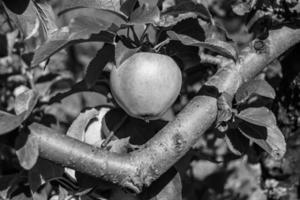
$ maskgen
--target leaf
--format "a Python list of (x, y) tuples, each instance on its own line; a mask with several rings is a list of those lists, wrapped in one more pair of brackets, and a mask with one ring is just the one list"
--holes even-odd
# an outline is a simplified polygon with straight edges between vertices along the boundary
[(217, 127), (221, 125), (223, 121), (224, 122), (228, 122), (232, 117), (232, 101), (233, 97), (227, 93), (225, 92), (221, 94), (222, 95), (218, 97), (217, 101), (217, 105), (218, 109), (217, 116), (216, 125)]
[(25, 117), (27, 114), (27, 112), (23, 112), (22, 114), (18, 115), (12, 115), (12, 114), (1, 111), (0, 112), (0, 135), (2, 135), (11, 131), (15, 129), (20, 126), (25, 119)]
[(26, 112), (25, 118), (28, 117), (31, 112), (37, 103), (39, 98), (39, 97), (38, 93), (34, 90), (27, 90), (16, 97), (15, 102), (14, 108), (17, 115), (19, 115), (24, 112)]
[(158, 0), (139, 0), (139, 4), (141, 5), (146, 4), (150, 6), (156, 6), (158, 2)]
[(120, 1), (118, 0), (64, 0), (63, 2), (62, 0), (62, 5), (58, 15), (61, 15), (68, 11), (80, 8), (88, 8), (105, 9), (115, 11), (119, 11), (120, 7)]
[[(66, 134), (67, 135), (70, 137), (74, 138), (81, 141), (84, 141), (84, 137), (85, 135), (86, 129), (89, 123), (91, 123), (91, 121), (94, 117), (95, 119), (99, 113), (99, 111), (93, 108), (80, 113), (79, 115), (73, 122), (68, 130)], [(99, 134), (100, 136), (100, 132), (99, 130)]]
[(18, 158), (20, 164), (24, 169), (28, 170), (32, 168), (35, 164), (37, 161), (39, 154), (38, 144), (36, 140), (32, 135), (25, 132), (21, 132), (18, 137), (17, 137), (15, 146), (16, 150), (16, 154)]
[(33, 192), (37, 192), (40, 186), (44, 184), (48, 181), (53, 180), (62, 176), (64, 172), (64, 168), (62, 166), (55, 163), (47, 160), (45, 159), (39, 158), (36, 163), (32, 169), (30, 169), (28, 176), (30, 188)]
[[(231, 41), (231, 40), (228, 36), (226, 29), (222, 23), (220, 23), (217, 21), (213, 23), (209, 23), (199, 20), (199, 23), (203, 29), (205, 33), (205, 41), (210, 40), (214, 40), (226, 42), (227, 41)], [(231, 42), (228, 44), (232, 44), (232, 45), (235, 49), (234, 43)]]
[(82, 9), (85, 13), (76, 17), (71, 20), (69, 25), (70, 31), (72, 35), (71, 38), (76, 39), (88, 39), (90, 34), (94, 33), (95, 34), (101, 32), (99, 31), (105, 30), (109, 31), (116, 32), (121, 25), (122, 24), (126, 23), (126, 18), (122, 15), (119, 13), (113, 11), (101, 9), (85, 8), (87, 9)]
[(88, 89), (89, 89), (96, 84), (96, 82), (102, 73), (104, 68), (108, 63), (109, 62), (113, 62), (114, 60), (114, 46), (110, 44), (105, 44), (97, 53), (93, 59), (91, 61), (87, 67), (87, 69), (84, 80), (86, 84)]
[(256, 95), (269, 98), (272, 99), (274, 99), (276, 94), (275, 95), (275, 90), (264, 80), (250, 80), (242, 85), (238, 90), (235, 96), (235, 99), (238, 104), (243, 103), (251, 97)]
[(152, 7), (147, 4), (143, 4), (143, 5), (139, 7), (131, 13), (129, 23), (132, 24), (155, 24), (159, 22), (160, 18), (160, 12), (157, 6)]
[(273, 113), (266, 108), (262, 107), (260, 108), (249, 108), (244, 110), (239, 113), (236, 117), (241, 120), (238, 124), (238, 128), (243, 134), (262, 148), (270, 154), (276, 159), (281, 159), (284, 155), (286, 151), (286, 143), (283, 135), (279, 129), (276, 124), (276, 119)]
[(237, 53), (234, 47), (228, 43), (226, 42), (214, 39), (210, 39), (206, 41), (205, 42), (194, 39), (186, 35), (178, 34), (173, 31), (167, 31), (167, 33), (170, 38), (170, 39), (180, 41), (182, 44), (190, 46), (193, 46), (206, 48), (214, 52), (218, 53), (223, 56), (235, 60), (237, 59)]
[(52, 87), (56, 84), (60, 83), (61, 82), (73, 82), (73, 77), (71, 74), (67, 73), (60, 72), (60, 74), (53, 73), (49, 73), (45, 75), (38, 78), (35, 85), (35, 89), (38, 91), (39, 95), (43, 98), (48, 98), (50, 92)]
[(59, 185), (59, 190), (58, 197), (59, 195), (58, 200), (63, 200), (67, 199), (68, 193), (68, 191), (66, 189)]
[(40, 0), (38, 1), (34, 1), (33, 0), (36, 12), (36, 13), (40, 21), (42, 30), (43, 32), (43, 36), (47, 39), (50, 37), (51, 33), (55, 31), (58, 28), (56, 24), (56, 17), (52, 8), (47, 2), (46, 0)]
[(124, 13), (125, 15), (130, 16), (137, 2), (137, 0), (127, 0), (121, 5), (120, 10), (120, 11)]
[(5, 175), (1, 175), (0, 180), (0, 198), (5, 199), (11, 199), (10, 197), (13, 192), (18, 189), (18, 184), (23, 181), (26, 181), (26, 177), (25, 176), (21, 176), (23, 175), (21, 171), (20, 173), (16, 174)]
[[(55, 16), (51, 6), (45, 0), (35, 1), (24, 1), (25, 4), (28, 3), (24, 11), (24, 5), (19, 4), (23, 13), (17, 13), (19, 12), (14, 13), (9, 11), (8, 12), (10, 19), (14, 21), (14, 22), (22, 33), (25, 39), (29, 39), (34, 36), (38, 36), (38, 41), (41, 42), (47, 40), (51, 33), (57, 29)], [(19, 1), (12, 1), (17, 3)], [(13, 5), (16, 7), (19, 5)]]
[(13, 21), (15, 25), (16, 25), (23, 35), (23, 37), (27, 39), (31, 37), (38, 32), (40, 24), (40, 22), (36, 14), (36, 12), (33, 1), (29, 0), (25, 10), (24, 9), (25, 6), (20, 6), (20, 11), (22, 10), (23, 12), (18, 13), (20, 14), (16, 14), (10, 11), (10, 9), (6, 9), (10, 19), (11, 20)]
[(3, 0), (4, 3), (7, 8), (14, 13), (20, 15), (26, 10), (30, 2), (30, 0)]
[(276, 77), (277, 76), (281, 78), (282, 78), (283, 74), (282, 76), (282, 67), (280, 61), (278, 59), (274, 59), (271, 63), (268, 64), (267, 68), (266, 75), (268, 79), (272, 79)]
[(54, 33), (50, 39), (44, 44), (39, 47), (35, 52), (33, 59), (31, 63), (31, 66), (35, 66), (42, 62), (43, 61), (51, 57), (51, 56), (67, 46), (74, 44), (85, 42), (89, 42), (93, 41), (102, 42), (112, 43), (114, 40), (115, 35), (111, 33), (102, 31), (99, 35), (92, 34), (90, 35), (91, 37), (87, 39), (73, 39), (69, 30), (67, 27), (62, 27), (64, 28), (60, 29)]
[(260, 40), (264, 40), (268, 37), (269, 33), (269, 30), (274, 27), (274, 20), (273, 20), (271, 15), (267, 15), (264, 11), (259, 10), (255, 12), (255, 13), (252, 17), (247, 24), (248, 32), (252, 32), (253, 33), (255, 38), (259, 38)]
[(235, 14), (236, 13), (238, 15), (242, 16), (250, 12), (253, 7), (254, 7), (256, 0), (241, 1), (239, 0), (237, 2), (232, 5), (232, 8)]
[(112, 43), (114, 42), (115, 35), (113, 32), (117, 31), (119, 26), (123, 23), (125, 23), (125, 19), (124, 19), (119, 15), (111, 11), (106, 10), (92, 9), (87, 9), (87, 13), (85, 15), (74, 18), (67, 27), (64, 27), (54, 32), (47, 42), (38, 48), (35, 53), (31, 65), (34, 66), (47, 59), (55, 53), (59, 51), (68, 45), (82, 42), (93, 41)]
[(249, 139), (242, 134), (239, 130), (235, 129), (228, 129), (228, 130), (225, 135), (225, 140), (230, 151), (235, 154), (240, 156), (246, 153), (250, 145), (250, 143)]
[(156, 25), (163, 27), (170, 27), (175, 25), (180, 22), (184, 20), (191, 19), (193, 19), (197, 17), (198, 16), (194, 13), (189, 12), (187, 13), (177, 15), (179, 16), (167, 15), (161, 15), (159, 23)]
[(115, 53), (115, 59), (116, 67), (118, 67), (127, 59), (134, 54), (140, 49), (136, 48), (134, 49), (128, 48), (128, 47), (124, 45), (122, 41), (120, 41), (116, 44)]
[(230, 58), (236, 61), (238, 56), (237, 53), (237, 51), (233, 45), (228, 42), (225, 42), (221, 40), (215, 39), (206, 39), (205, 42), (206, 46), (205, 44), (203, 47), (208, 49), (214, 52), (218, 53), (223, 56), (229, 58)]
[(120, 138), (113, 140), (109, 142), (109, 151), (119, 153), (123, 153), (127, 152), (129, 147), (130, 141), (129, 142), (130, 138), (129, 136), (125, 138)]
[[(167, 121), (159, 120), (151, 121), (148, 123), (143, 120), (138, 119), (130, 117), (121, 109), (110, 109), (104, 116), (101, 122), (102, 123), (101, 128), (101, 134), (103, 139), (109, 138), (113, 132), (112, 140), (108, 143), (108, 147), (118, 151), (118, 153), (127, 152), (131, 148), (130, 145), (141, 145), (145, 143), (159, 131), (162, 127), (166, 125)], [(130, 137), (129, 142), (128, 137)], [(116, 140), (121, 140), (119, 142)]]
[(24, 192), (14, 194), (12, 198), (10, 199), (13, 200), (32, 200), (34, 199), (30, 196), (27, 195), (29, 194), (25, 194), (25, 190)]
[(191, 1), (180, 1), (180, 2), (166, 10), (166, 11), (162, 13), (162, 16), (169, 15), (177, 16), (178, 15), (187, 13), (191, 12), (195, 14), (196, 14), (196, 16), (208, 22), (212, 21), (212, 17), (209, 11), (203, 4), (195, 3)]
[[(188, 19), (186, 19), (178, 23), (174, 26), (172, 27), (172, 31), (176, 32), (175, 33), (189, 36), (194, 39), (198, 40), (199, 41), (204, 41), (205, 39), (205, 33), (201, 25), (199, 24), (198, 19), (190, 18)], [(197, 57), (198, 55), (198, 49), (197, 51)], [(182, 43), (181, 45), (183, 46)]]
[(71, 89), (63, 93), (58, 93), (50, 99), (49, 104), (52, 104), (56, 102), (59, 102), (65, 98), (71, 95), (76, 93), (88, 91), (92, 92), (96, 92), (101, 94), (106, 95), (108, 94), (110, 90), (109, 88), (109, 84), (107, 81), (103, 80), (101, 80), (95, 84), (92, 88), (88, 89), (86, 82), (83, 80), (74, 85)]
[(8, 35), (10, 34), (4, 35), (6, 34), (0, 34), (0, 58), (2, 58), (7, 56), (9, 56), (7, 55), (11, 53), (8, 43), (9, 45)]

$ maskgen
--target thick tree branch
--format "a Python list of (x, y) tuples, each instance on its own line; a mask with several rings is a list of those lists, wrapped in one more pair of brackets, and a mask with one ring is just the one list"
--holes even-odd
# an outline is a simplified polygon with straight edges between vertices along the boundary
[[(55, 133), (50, 129), (38, 124), (32, 124), (30, 127), (31, 131), (39, 145), (40, 156), (74, 169), (118, 184), (123, 187), (130, 189), (138, 193), (146, 186), (148, 186), (179, 160), (196, 142), (207, 129), (209, 129), (216, 119), (217, 111), (217, 99), (209, 95), (200, 94), (189, 102), (187, 106), (177, 115), (175, 120), (169, 123), (150, 140), (139, 150), (128, 155), (121, 155), (98, 149), (90, 145), (75, 140), (64, 135), (60, 135)], [(244, 82), (252, 78), (262, 71), (267, 64), (280, 55), (293, 45), (300, 41), (300, 29), (295, 30), (284, 27), (271, 32), (268, 38), (265, 42), (267, 49), (263, 52), (257, 52), (250, 46), (242, 52), (237, 63), (229, 63), (218, 71), (206, 84), (207, 88), (214, 88), (221, 92), (225, 91), (233, 96), (240, 85)]]

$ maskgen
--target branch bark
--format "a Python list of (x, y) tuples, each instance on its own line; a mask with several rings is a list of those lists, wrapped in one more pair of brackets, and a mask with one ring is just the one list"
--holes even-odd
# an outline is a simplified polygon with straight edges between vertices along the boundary
[[(165, 172), (181, 158), (197, 141), (206, 130), (210, 128), (216, 119), (217, 111), (217, 100), (214, 96), (201, 94), (192, 99), (184, 109), (177, 115), (175, 120), (169, 123), (140, 149), (130, 154), (122, 155), (105, 151), (60, 134), (55, 133), (50, 129), (42, 125), (35, 123), (30, 126), (30, 130), (39, 146), (40, 156), (63, 165), (117, 184), (134, 192), (139, 193)], [(266, 48), (265, 52), (256, 52), (252, 47), (252, 43), (242, 51), (236, 63), (230, 63), (218, 70), (216, 74), (208, 80), (206, 84), (207, 88), (214, 88), (221, 92), (225, 91), (233, 96), (241, 84), (254, 77), (263, 70), (266, 65), (283, 53), (289, 48), (300, 41), (300, 29), (292, 29), (285, 27), (280, 29), (272, 31), (265, 42)]]

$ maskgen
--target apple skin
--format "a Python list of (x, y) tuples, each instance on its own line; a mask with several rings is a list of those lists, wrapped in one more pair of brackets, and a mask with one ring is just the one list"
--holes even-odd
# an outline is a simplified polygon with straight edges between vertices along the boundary
[(118, 67), (114, 66), (112, 67), (110, 75), (110, 86), (112, 95), (121, 108), (123, 108), (130, 116), (146, 120), (146, 121), (150, 120), (159, 119), (168, 109), (174, 102), (180, 93), (182, 82), (182, 75), (177, 63), (170, 57), (165, 55), (154, 53), (140, 52), (133, 55), (127, 59)]

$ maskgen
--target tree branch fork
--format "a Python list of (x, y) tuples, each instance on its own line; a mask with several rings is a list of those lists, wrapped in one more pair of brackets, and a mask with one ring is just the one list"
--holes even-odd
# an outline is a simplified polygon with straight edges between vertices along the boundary
[[(34, 140), (38, 143), (39, 149), (39, 155), (44, 158), (76, 170), (105, 180), (111, 182), (135, 192), (139, 193), (157, 179), (178, 161), (197, 141), (205, 131), (209, 129), (216, 120), (217, 112), (217, 98), (207, 95), (200, 95), (194, 97), (176, 117), (174, 121), (170, 122), (163, 128), (140, 149), (129, 154), (119, 154), (106, 151), (61, 134), (56, 133), (51, 129), (37, 123), (33, 123), (29, 127)], [(220, 92), (226, 92), (233, 96), (241, 84), (249, 80), (254, 77), (259, 73), (273, 60), (279, 56), (292, 46), (300, 41), (300, 29), (291, 29), (283, 26), (281, 29), (271, 31), (269, 36), (265, 41), (268, 51), (261, 53), (254, 50), (250, 45), (241, 52), (237, 62), (230, 62), (225, 66), (219, 69), (204, 85), (215, 88)]]

